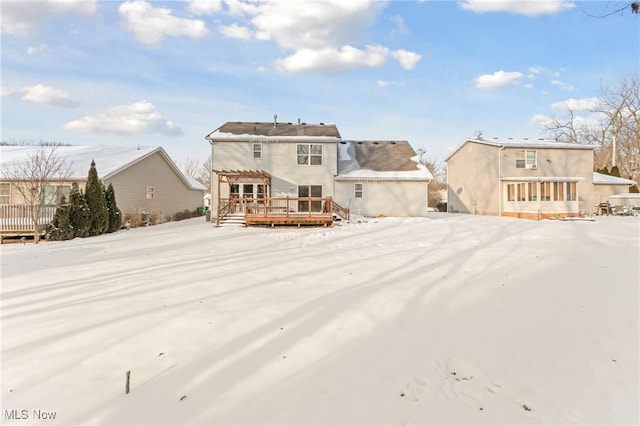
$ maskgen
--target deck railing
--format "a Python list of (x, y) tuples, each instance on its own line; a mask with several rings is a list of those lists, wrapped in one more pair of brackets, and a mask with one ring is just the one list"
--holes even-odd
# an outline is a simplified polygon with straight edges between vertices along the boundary
[(340, 205), (334, 201), (332, 204), (333, 206), (333, 213), (339, 216), (343, 219), (348, 220), (350, 220), (350, 209), (344, 207)]
[[(28, 205), (0, 205), (0, 232), (7, 233), (26, 234), (34, 231), (34, 226), (32, 218), (32, 213), (35, 207)], [(50, 206), (43, 206), (38, 224), (38, 228), (40, 232), (44, 232), (47, 226), (54, 217), (56, 206), (52, 205)]]
[(259, 198), (239, 197), (233, 197), (229, 199), (220, 199), (220, 204), (218, 208), (216, 222), (218, 226), (222, 220), (230, 214), (237, 213), (241, 213), (248, 217), (261, 217), (265, 218), (274, 217), (294, 217), (298, 218), (307, 217), (312, 218), (332, 216), (333, 214), (337, 214), (343, 218), (348, 220), (349, 216), (349, 210), (339, 205), (333, 201), (332, 197), (263, 197)]

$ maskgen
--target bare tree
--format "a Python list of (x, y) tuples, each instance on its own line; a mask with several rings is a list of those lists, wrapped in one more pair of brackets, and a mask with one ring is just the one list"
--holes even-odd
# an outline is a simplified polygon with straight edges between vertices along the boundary
[(594, 160), (594, 168), (599, 169), (615, 165), (618, 167), (623, 177), (629, 177), (638, 182), (640, 178), (640, 77), (636, 75), (623, 81), (615, 88), (603, 86), (598, 101), (587, 111), (589, 115), (580, 115), (580, 111), (573, 109), (567, 104), (564, 109), (561, 117), (554, 117), (544, 126), (549, 134), (558, 141), (585, 144), (594, 144), (598, 146)]
[(204, 185), (209, 190), (211, 185), (210, 177), (212, 162), (211, 155), (209, 155), (208, 159), (201, 164), (199, 160), (192, 158), (188, 157), (184, 160), (179, 162), (178, 166), (184, 173), (193, 178)]
[[(60, 190), (60, 184), (68, 180), (71, 174), (72, 163), (67, 164), (66, 160), (57, 154), (57, 146), (41, 144), (35, 147), (27, 154), (27, 158), (23, 161), (14, 162), (11, 166), (2, 169), (3, 180), (9, 181), (23, 199), (24, 204), (28, 207), (28, 214), (33, 224), (34, 240), (38, 244), (40, 235), (39, 230), (41, 219), (47, 205), (52, 201), (57, 202)], [(47, 187), (53, 188), (53, 192), (47, 192)]]

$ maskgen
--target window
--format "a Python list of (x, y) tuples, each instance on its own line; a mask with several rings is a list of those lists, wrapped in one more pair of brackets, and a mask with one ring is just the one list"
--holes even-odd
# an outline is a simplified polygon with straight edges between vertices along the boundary
[(362, 198), (363, 196), (363, 184), (359, 183), (357, 183), (354, 185), (355, 193), (355, 198)]
[(530, 182), (527, 184), (528, 188), (528, 201), (536, 201), (538, 200), (537, 193), (537, 183), (535, 182)]
[(555, 201), (564, 201), (564, 189), (565, 183), (563, 182), (554, 182), (553, 184), (553, 188), (554, 192), (553, 199)]
[(515, 201), (515, 184), (508, 184), (507, 187), (507, 201)]
[(577, 199), (577, 183), (575, 182), (567, 182), (566, 200), (569, 201), (576, 201)]
[(0, 204), (10, 204), (11, 200), (10, 193), (11, 188), (11, 184), (9, 183), (0, 183)]
[(240, 194), (239, 184), (231, 184), (230, 187), (230, 198), (239, 198)]
[(517, 200), (520, 201), (525, 201), (525, 183), (518, 183), (517, 186)]
[(243, 197), (246, 198), (252, 199), (254, 196), (254, 192), (253, 194), (254, 189), (254, 185), (252, 184), (243, 184)]
[(150, 200), (155, 198), (155, 188), (152, 186), (147, 186), (146, 189), (146, 199)]
[(66, 201), (68, 201), (71, 188), (70, 186), (59, 185), (46, 185), (43, 196), (43, 204), (48, 205), (56, 205), (61, 203), (63, 196)]
[(520, 168), (535, 169), (537, 168), (537, 152), (534, 150), (516, 150), (516, 168)]
[(551, 183), (549, 182), (541, 182), (540, 185), (540, 200), (543, 201), (550, 201), (551, 199)]
[(297, 165), (322, 165), (322, 145), (308, 144), (297, 144)]
[(253, 146), (252, 151), (253, 155), (252, 153), (254, 159), (261, 159), (262, 157), (262, 143), (253, 143), (252, 146)]
[[(322, 197), (322, 185), (304, 185), (302, 186), (298, 186), (298, 197), (300, 198), (309, 197), (318, 198)], [(310, 205), (308, 200), (298, 200), (298, 211), (303, 212), (321, 212), (322, 202), (321, 200), (312, 200)]]

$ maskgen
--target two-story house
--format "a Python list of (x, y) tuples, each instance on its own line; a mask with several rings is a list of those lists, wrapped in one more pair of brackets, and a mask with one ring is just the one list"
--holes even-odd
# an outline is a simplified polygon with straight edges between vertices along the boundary
[(231, 212), (242, 212), (247, 219), (259, 224), (256, 214), (265, 216), (263, 223), (278, 223), (274, 218), (280, 214), (280, 223), (295, 224), (304, 215), (317, 218), (316, 224), (328, 224), (334, 211), (351, 207), (354, 213), (369, 216), (427, 216), (427, 185), (432, 176), (418, 160), (415, 152), (406, 141), (343, 141), (335, 124), (280, 123), (275, 122), (227, 122), (206, 136), (211, 146), (212, 160), (212, 220), (219, 222), (221, 217)]
[(591, 215), (594, 209), (593, 164), (593, 146), (563, 143), (547, 140), (484, 139), (480, 137), (474, 139), (466, 139), (447, 156), (448, 210), (454, 212), (506, 216), (535, 219)]

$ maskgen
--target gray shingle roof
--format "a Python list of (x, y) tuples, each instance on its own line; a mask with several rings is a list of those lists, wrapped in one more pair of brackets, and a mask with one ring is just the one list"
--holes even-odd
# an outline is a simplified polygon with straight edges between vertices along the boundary
[(275, 127), (273, 122), (227, 122), (211, 133), (225, 133), (239, 135), (274, 136), (324, 136), (341, 138), (340, 134), (335, 124), (311, 124), (303, 123), (299, 124), (289, 123), (278, 123)]
[(347, 172), (349, 167), (348, 163), (354, 159), (359, 166), (359, 168), (377, 171), (416, 171), (416, 161), (412, 161), (411, 158), (416, 156), (416, 153), (407, 141), (386, 141), (370, 140), (368, 141), (341, 141), (340, 144), (348, 144), (347, 150), (339, 149), (339, 173)]

